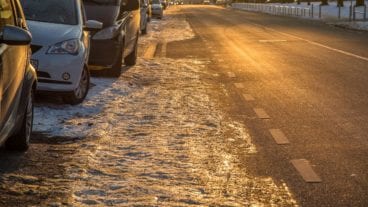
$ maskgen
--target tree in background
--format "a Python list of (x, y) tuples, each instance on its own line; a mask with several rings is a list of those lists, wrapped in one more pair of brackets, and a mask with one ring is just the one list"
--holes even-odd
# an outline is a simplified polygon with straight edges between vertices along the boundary
[(337, 6), (340, 7), (344, 7), (344, 0), (337, 0)]
[(364, 6), (365, 5), (365, 1), (363, 0), (356, 0), (356, 6)]
[(328, 0), (321, 0), (321, 5), (328, 5)]

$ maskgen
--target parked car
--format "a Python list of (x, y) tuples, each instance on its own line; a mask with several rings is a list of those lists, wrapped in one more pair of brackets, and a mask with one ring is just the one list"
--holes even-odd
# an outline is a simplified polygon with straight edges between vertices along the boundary
[(141, 12), (141, 18), (140, 29), (142, 34), (147, 34), (148, 24), (149, 21), (150, 23), (151, 17), (151, 7), (149, 3), (149, 0), (141, 0), (140, 10)]
[(92, 67), (90, 68), (96, 70), (107, 69), (107, 73), (112, 76), (116, 77), (120, 76), (123, 62), (128, 66), (135, 65), (137, 60), (137, 53), (140, 24), (140, 0), (84, 0), (87, 16), (88, 18), (97, 20), (103, 22), (105, 28), (93, 34), (91, 44), (91, 51), (89, 63)]
[(98, 29), (102, 28), (102, 23), (95, 21), (86, 21), (83, 6), (81, 0), (21, 0), (25, 14), (33, 39), (31, 44), (32, 52), (32, 65), (36, 68), (38, 76), (38, 82), (37, 91), (56, 92), (61, 95), (65, 103), (72, 104), (79, 104), (84, 100), (89, 90), (90, 74), (88, 69), (89, 45), (89, 34), (88, 30)]
[(36, 84), (36, 72), (30, 64), (30, 49), (29, 45), (31, 41), (31, 35), (27, 28), (26, 21), (23, 14), (21, 6), (17, 0), (1, 0), (0, 13), (0, 75), (1, 79), (0, 84), (1, 111), (0, 116), (0, 145), (5, 144), (8, 149), (24, 151), (28, 149), (32, 132), (33, 116), (33, 97)]
[(163, 17), (163, 11), (164, 9), (162, 4), (160, 0), (152, 0), (151, 11), (152, 9), (152, 16), (154, 17), (158, 17), (160, 19), (164, 18)]

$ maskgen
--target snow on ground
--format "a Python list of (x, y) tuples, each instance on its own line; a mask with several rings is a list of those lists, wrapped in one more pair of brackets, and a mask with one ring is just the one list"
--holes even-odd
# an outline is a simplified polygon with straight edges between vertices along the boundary
[[(86, 99), (82, 104), (75, 106), (67, 105), (62, 103), (54, 97), (49, 97), (42, 96), (38, 99), (35, 107), (34, 122), (34, 131), (47, 134), (51, 136), (74, 137), (83, 137), (87, 136), (88, 130), (92, 128), (95, 120), (104, 109), (108, 103), (119, 95), (124, 95), (126, 91), (120, 91), (120, 94), (114, 94), (114, 87), (116, 84), (116, 80), (108, 78), (92, 78), (91, 80), (92, 86)], [(129, 83), (122, 83), (127, 85)]]
[[(311, 19), (320, 20), (330, 23), (354, 29), (368, 30), (368, 13), (367, 16), (367, 20), (363, 22), (363, 16), (362, 12), (364, 11), (364, 7), (357, 7), (356, 10), (357, 11), (356, 16), (357, 21), (349, 21), (351, 1), (344, 1), (344, 7), (341, 7), (340, 14), (342, 19), (338, 19), (339, 9), (337, 6), (337, 1), (332, 1), (334, 2), (329, 2), (329, 5), (323, 6), (321, 8), (321, 20), (319, 17), (319, 8), (320, 2), (313, 2), (309, 6), (306, 1), (300, 4), (294, 3), (278, 3), (256, 4), (259, 5), (279, 7), (281, 6), (295, 9), (298, 8), (309, 9), (305, 15), (300, 15), (301, 12), (299, 11), (299, 15), (293, 15), (294, 17)], [(244, 10), (259, 11), (259, 8), (247, 8), (245, 3), (234, 3), (233, 8)], [(275, 14), (274, 10), (270, 10), (264, 7), (260, 9), (260, 10), (265, 13)], [(311, 12), (312, 4), (314, 8), (313, 17), (309, 14), (309, 10)], [(278, 15), (283, 15), (283, 12), (279, 12)], [(368, 1), (366, 1), (366, 5), (368, 5)], [(356, 3), (353, 1), (353, 5)]]

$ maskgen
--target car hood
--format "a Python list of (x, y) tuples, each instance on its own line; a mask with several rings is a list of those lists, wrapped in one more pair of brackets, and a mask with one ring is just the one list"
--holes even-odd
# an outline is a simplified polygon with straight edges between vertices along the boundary
[(68, 25), (51, 23), (34, 21), (27, 21), (28, 26), (32, 35), (32, 44), (45, 46), (49, 46), (66, 40), (72, 39), (76, 39), (81, 37), (82, 29), (79, 25)]

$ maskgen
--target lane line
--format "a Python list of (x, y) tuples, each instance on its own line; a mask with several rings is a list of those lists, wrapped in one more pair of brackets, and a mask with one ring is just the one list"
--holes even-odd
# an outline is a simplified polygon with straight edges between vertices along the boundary
[(255, 108), (253, 109), (256, 114), (257, 115), (259, 119), (270, 119), (271, 117), (267, 114), (265, 110), (261, 108)]
[(156, 51), (158, 43), (156, 42), (154, 42), (150, 44), (146, 50), (143, 56), (143, 58), (148, 59), (153, 59), (154, 57), (154, 55)]
[(287, 138), (283, 132), (279, 129), (269, 129), (270, 133), (274, 139), (277, 144), (280, 145), (290, 144), (289, 140)]
[(318, 183), (322, 182), (322, 180), (315, 172), (312, 168), (310, 164), (310, 162), (305, 159), (293, 159), (295, 160), (291, 160), (291, 162), (300, 175), (301, 175), (305, 182), (312, 183)]
[(255, 99), (252, 95), (248, 94), (242, 94), (243, 98), (247, 101), (255, 101)]
[(298, 36), (283, 32), (273, 29), (269, 27), (252, 22), (247, 21), (249, 22), (249, 23), (254, 25), (255, 26), (261, 27), (261, 28), (270, 30), (280, 34), (301, 40), (313, 45), (321, 47), (332, 51), (336, 52), (352, 57), (356, 58), (361, 60), (368, 61), (368, 57), (364, 57), (356, 54), (345, 51), (331, 47), (320, 43), (303, 38)]
[(235, 87), (239, 89), (244, 89), (245, 87), (243, 83), (234, 83)]
[(166, 41), (162, 43), (161, 56), (162, 57), (166, 57), (167, 53), (167, 42)]

